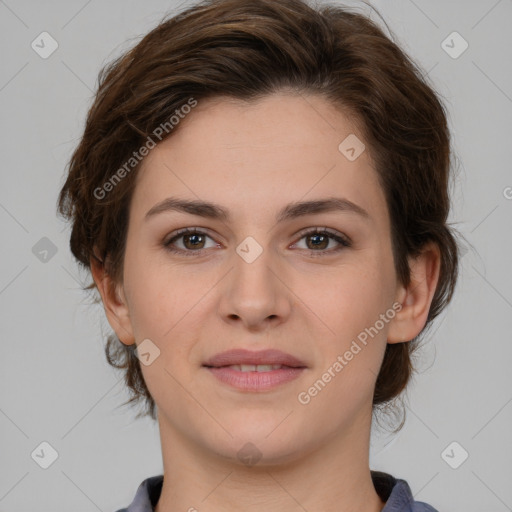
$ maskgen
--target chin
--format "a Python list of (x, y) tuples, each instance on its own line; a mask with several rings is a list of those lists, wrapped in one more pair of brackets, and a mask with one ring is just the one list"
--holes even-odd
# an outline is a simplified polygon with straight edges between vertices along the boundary
[[(243, 411), (233, 416), (232, 420), (226, 424), (226, 429), (232, 434), (233, 438), (228, 440), (224, 435), (224, 447), (229, 453), (230, 458), (234, 457), (242, 460), (245, 456), (259, 459), (258, 465), (265, 464), (277, 464), (295, 460), (305, 449), (304, 431), (300, 429), (296, 423), (292, 409), (288, 410), (282, 406), (273, 411), (265, 411), (261, 409), (252, 411)], [(302, 429), (308, 429), (307, 425), (303, 424)], [(301, 453), (296, 453), (299, 446)]]
[[(293, 463), (303, 455), (305, 451), (305, 445), (289, 437), (277, 436), (270, 441), (270, 437), (266, 439), (255, 440), (250, 437), (236, 436), (234, 439), (221, 446), (218, 445), (210, 446), (210, 450), (229, 462), (250, 468), (259, 468), (268, 467)], [(296, 447), (300, 447), (299, 451)]]

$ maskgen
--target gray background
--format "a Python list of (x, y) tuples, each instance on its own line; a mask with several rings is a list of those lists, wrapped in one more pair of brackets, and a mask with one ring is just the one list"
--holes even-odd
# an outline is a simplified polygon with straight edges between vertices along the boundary
[[(104, 361), (103, 338), (110, 330), (100, 306), (90, 306), (81, 287), (87, 276), (80, 273), (68, 250), (68, 229), (55, 215), (55, 202), (71, 152), (79, 138), (101, 66), (131, 46), (166, 13), (178, 8), (178, 2), (159, 0), (138, 1), (56, 0), (43, 2), (0, 0), (0, 29), (2, 64), (0, 71), (1, 153), (0, 221), (2, 231), (0, 289), (1, 338), (0, 415), (0, 512), (40, 511), (109, 512), (129, 504), (141, 480), (163, 471), (157, 425), (148, 419), (134, 421), (135, 410), (117, 408), (127, 397), (120, 376)], [(447, 311), (437, 321), (418, 361), (421, 371), (408, 390), (407, 423), (398, 435), (377, 434), (372, 444), (371, 467), (408, 480), (416, 499), (427, 501), (441, 511), (498, 512), (512, 510), (511, 372), (512, 278), (510, 270), (512, 201), (510, 122), (512, 110), (512, 0), (463, 1), (383, 0), (374, 2), (406, 51), (417, 61), (444, 98), (448, 108), (458, 168), (451, 219), (474, 248), (463, 249), (462, 272), (456, 296)], [(48, 59), (41, 58), (30, 45), (42, 31), (48, 31), (60, 46)], [(30, 455), (45, 440), (58, 452), (58, 459), (47, 469), (42, 469)], [(470, 44), (457, 59), (447, 54), (441, 43), (455, 30)], [(42, 237), (50, 239), (57, 252), (42, 257)], [(445, 462), (460, 463), (462, 448), (470, 455), (456, 470)], [(445, 457), (441, 455), (453, 440), (460, 444)], [(461, 48), (459, 39), (452, 44), (456, 50)]]

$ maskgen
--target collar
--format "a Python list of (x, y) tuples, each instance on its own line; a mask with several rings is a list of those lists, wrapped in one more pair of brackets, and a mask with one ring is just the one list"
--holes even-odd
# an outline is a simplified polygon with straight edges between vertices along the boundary
[[(404, 480), (398, 479), (387, 473), (376, 471), (371, 471), (371, 477), (377, 493), (385, 504), (381, 512), (438, 512), (426, 503), (414, 501), (412, 493), (408, 483)], [(139, 485), (132, 503), (126, 508), (121, 509), (116, 512), (154, 512), (154, 508), (160, 496), (163, 483), (163, 475), (156, 475), (146, 479)]]

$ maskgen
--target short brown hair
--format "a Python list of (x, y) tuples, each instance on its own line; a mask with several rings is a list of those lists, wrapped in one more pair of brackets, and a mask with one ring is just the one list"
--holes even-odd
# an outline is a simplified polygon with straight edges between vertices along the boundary
[[(458, 274), (458, 251), (455, 237), (447, 222), (449, 212), (450, 140), (444, 107), (420, 70), (406, 54), (369, 18), (338, 5), (311, 6), (300, 0), (208, 0), (196, 4), (178, 15), (165, 19), (128, 52), (101, 69), (97, 94), (88, 114), (83, 135), (69, 162), (69, 171), (58, 200), (59, 213), (72, 222), (70, 249), (81, 265), (90, 270), (91, 258), (97, 258), (116, 282), (121, 282), (130, 201), (139, 164), (123, 173), (122, 180), (112, 184), (112, 176), (154, 132), (155, 128), (169, 122), (170, 117), (193, 97), (197, 102), (218, 95), (251, 101), (280, 90), (319, 94), (346, 112), (359, 123), (385, 195), (390, 215), (393, 256), (398, 279), (405, 287), (411, 282), (407, 257), (417, 255), (427, 242), (432, 241), (439, 247), (441, 256), (440, 275), (424, 330), (414, 339), (406, 343), (388, 344), (374, 391), (373, 407), (389, 403), (404, 390), (412, 372), (411, 355), (420, 336), (452, 298)], [(112, 334), (107, 340), (105, 351), (109, 364), (125, 371), (125, 382), (132, 396), (126, 403), (145, 401), (147, 414), (156, 419), (155, 404), (146, 386), (133, 345), (128, 347)], [(109, 194), (97, 193), (110, 180)]]

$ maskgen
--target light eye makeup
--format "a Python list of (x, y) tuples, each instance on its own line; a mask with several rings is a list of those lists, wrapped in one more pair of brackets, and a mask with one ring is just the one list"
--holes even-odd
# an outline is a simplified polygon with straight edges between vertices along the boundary
[[(200, 256), (210, 249), (216, 247), (221, 248), (219, 243), (214, 241), (212, 237), (202, 228), (193, 227), (180, 229), (165, 239), (162, 244), (165, 249), (171, 253), (188, 257)], [(308, 239), (312, 240), (313, 247), (320, 247), (320, 250), (308, 248), (307, 246), (299, 249), (307, 251), (312, 256), (332, 255), (352, 246), (352, 242), (349, 237), (337, 231), (324, 227), (315, 227), (302, 231), (298, 236), (298, 241), (291, 245), (296, 247), (302, 239)], [(187, 248), (184, 244), (184, 238), (189, 243), (200, 245), (204, 243), (205, 237), (210, 239), (215, 242), (208, 248), (200, 247), (196, 249)], [(328, 247), (331, 242), (338, 245), (333, 248), (322, 248), (326, 242)], [(177, 247), (177, 242), (181, 243), (182, 247)]]

